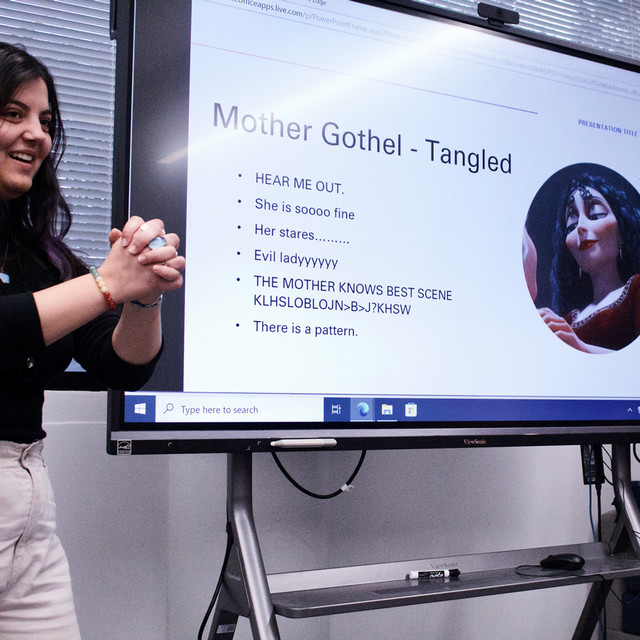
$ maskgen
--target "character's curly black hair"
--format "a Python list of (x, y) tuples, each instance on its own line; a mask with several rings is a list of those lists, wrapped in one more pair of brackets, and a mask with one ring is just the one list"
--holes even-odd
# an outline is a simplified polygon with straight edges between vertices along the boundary
[(594, 189), (602, 194), (610, 206), (617, 221), (621, 243), (621, 255), (617, 260), (618, 272), (622, 281), (626, 282), (631, 276), (640, 272), (640, 209), (632, 203), (624, 190), (613, 185), (603, 177), (590, 173), (585, 173), (571, 181), (564, 193), (558, 212), (554, 237), (554, 256), (551, 269), (552, 303), (555, 311), (563, 316), (573, 309), (581, 309), (594, 300), (591, 280), (588, 274), (581, 273), (578, 266), (568, 249), (565, 241), (567, 233), (566, 220), (566, 212), (574, 192), (588, 188)]

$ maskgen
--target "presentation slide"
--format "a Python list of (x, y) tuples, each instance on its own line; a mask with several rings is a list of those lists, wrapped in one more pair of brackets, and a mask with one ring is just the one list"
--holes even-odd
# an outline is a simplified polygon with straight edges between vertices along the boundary
[[(619, 372), (636, 372), (640, 346), (637, 340), (602, 354), (585, 352), (561, 339), (542, 318), (553, 255), (553, 236), (563, 183), (588, 168), (624, 181), (630, 199), (640, 190), (640, 92), (635, 74), (467, 28), (341, 0), (193, 0), (188, 151), (188, 163), (187, 216), (188, 268), (185, 295), (184, 396), (211, 393), (238, 399), (228, 406), (246, 407), (245, 415), (231, 419), (257, 419), (251, 409), (264, 393), (270, 408), (258, 418), (276, 419), (279, 398), (313, 398), (312, 419), (323, 420), (322, 397), (619, 399), (640, 397), (638, 376)], [(594, 194), (582, 186), (583, 202)], [(215, 408), (225, 419), (221, 402)]]

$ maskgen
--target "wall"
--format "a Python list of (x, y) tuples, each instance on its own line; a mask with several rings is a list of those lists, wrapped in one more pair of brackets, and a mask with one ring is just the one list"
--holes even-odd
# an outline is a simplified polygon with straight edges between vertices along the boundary
[[(226, 455), (198, 455), (119, 458), (106, 455), (106, 394), (84, 392), (48, 392), (45, 405), (46, 455), (57, 497), (59, 531), (70, 560), (80, 621), (85, 640), (194, 640), (217, 579), (225, 544)], [(443, 556), (590, 541), (589, 492), (582, 482), (579, 447), (510, 448), (506, 449), (369, 452), (353, 491), (330, 501), (316, 501), (300, 493), (284, 479), (267, 453), (254, 456), (255, 515), (268, 572)], [(579, 586), (305, 620), (278, 619), (282, 640), (382, 640), (432, 637), (438, 640), (533, 640), (570, 637), (583, 605), (588, 588)], [(322, 493), (342, 485), (357, 462), (358, 452), (289, 453), (282, 460), (302, 484)], [(251, 639), (248, 621), (241, 619), (235, 640)], [(611, 496), (605, 491), (603, 506), (609, 510)]]

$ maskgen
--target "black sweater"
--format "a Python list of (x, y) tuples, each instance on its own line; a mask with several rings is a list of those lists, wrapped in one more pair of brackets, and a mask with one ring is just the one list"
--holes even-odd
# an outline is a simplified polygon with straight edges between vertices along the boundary
[(52, 345), (45, 347), (39, 318), (33, 295), (28, 290), (35, 291), (47, 285), (43, 281), (40, 286), (29, 286), (17, 281), (19, 277), (11, 273), (11, 284), (0, 284), (0, 439), (23, 443), (31, 442), (46, 435), (42, 428), (42, 410), (45, 386), (53, 378), (63, 372), (73, 357), (93, 376), (111, 388), (135, 390), (141, 387), (149, 378), (154, 369), (157, 358), (148, 365), (136, 366), (124, 362), (117, 356), (112, 347), (111, 337), (118, 320), (117, 313), (107, 312)]

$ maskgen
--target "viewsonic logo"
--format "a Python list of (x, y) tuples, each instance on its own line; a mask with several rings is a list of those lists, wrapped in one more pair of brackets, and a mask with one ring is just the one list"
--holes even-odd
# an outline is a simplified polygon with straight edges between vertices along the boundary
[(468, 439), (465, 438), (463, 441), (465, 445), (487, 445), (487, 440), (482, 438)]

